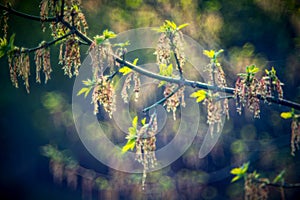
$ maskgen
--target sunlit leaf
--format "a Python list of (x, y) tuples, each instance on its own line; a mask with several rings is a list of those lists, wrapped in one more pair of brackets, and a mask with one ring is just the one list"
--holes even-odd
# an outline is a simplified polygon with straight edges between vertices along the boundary
[(1, 37), (0, 39), (0, 58), (4, 56), (6, 54), (7, 48), (8, 46), (7, 41), (4, 37), (3, 40)]
[(11, 35), (10, 40), (8, 46), (9, 49), (12, 50), (15, 48), (14, 44), (15, 34), (12, 34), (12, 37)]
[(173, 65), (171, 64), (167, 67), (166, 72), (166, 74), (164, 75), (168, 76), (172, 76), (173, 70)]
[(138, 116), (135, 116), (132, 122), (132, 127), (137, 128), (138, 118)]
[(225, 51), (222, 49), (219, 50), (219, 51), (215, 53), (215, 57), (217, 57), (223, 52)]
[(248, 161), (247, 163), (244, 163), (241, 167), (235, 168), (234, 168), (229, 172), (234, 175), (238, 175), (243, 176), (247, 171), (249, 167), (249, 163), (250, 164)]
[(242, 176), (238, 176), (238, 175), (234, 177), (233, 177), (231, 181), (231, 183), (232, 183), (240, 179)]
[(234, 168), (229, 172), (234, 175), (238, 175), (242, 174), (242, 168), (240, 167), (238, 168)]
[(188, 23), (184, 23), (186, 24), (182, 24), (177, 27), (177, 30), (180, 30), (189, 25)]
[(285, 173), (285, 170), (282, 170), (274, 179), (272, 182), (273, 183), (281, 182), (285, 179), (283, 177)]
[(177, 26), (173, 21), (165, 20), (166, 24), (173, 30), (176, 30)]
[(144, 118), (141, 120), (141, 124), (144, 126), (146, 123), (146, 118)]
[(102, 36), (101, 36), (98, 35), (94, 37), (94, 42), (95, 40), (96, 45), (98, 45), (102, 44), (105, 40), (106, 39)]
[(89, 93), (91, 89), (91, 87), (87, 88), (88, 87), (84, 87), (77, 93), (77, 97), (78, 96), (84, 93), (84, 97), (86, 98)]
[(129, 139), (136, 135), (136, 128), (132, 127), (131, 126), (128, 130), (129, 134), (124, 138)]
[(195, 92), (193, 92), (190, 96), (190, 97), (195, 98), (197, 98), (196, 102), (198, 103), (202, 101), (206, 98), (207, 94), (208, 93), (204, 90), (199, 90)]
[(130, 68), (125, 66), (125, 67), (120, 68), (119, 71), (120, 72), (124, 75), (130, 74), (129, 73), (133, 70), (131, 69)]
[(286, 119), (292, 118), (293, 114), (292, 112), (283, 112), (280, 114), (281, 118)]
[(246, 67), (246, 72), (249, 73), (255, 74), (256, 73), (260, 70), (258, 69), (260, 68), (256, 67), (256, 65), (251, 65)]
[(209, 50), (204, 50), (203, 53), (205, 55), (209, 58), (212, 58), (210, 59), (214, 58), (215, 54), (215, 51), (213, 50), (207, 51)]
[(89, 79), (85, 80), (83, 80), (82, 83), (86, 86), (93, 86), (94, 85), (94, 81), (93, 81)]
[(133, 62), (132, 64), (135, 65), (137, 65), (137, 63), (139, 59), (137, 57)]
[(117, 36), (114, 32), (110, 31), (107, 29), (103, 31), (103, 35), (105, 39), (109, 39), (114, 38)]
[(242, 174), (245, 174), (247, 171), (249, 167), (250, 163), (251, 162), (246, 162), (248, 163), (244, 163), (242, 167)]
[(134, 149), (135, 145), (135, 140), (128, 140), (126, 144), (124, 145), (122, 149), (122, 153), (124, 153), (128, 151), (129, 149), (132, 150)]

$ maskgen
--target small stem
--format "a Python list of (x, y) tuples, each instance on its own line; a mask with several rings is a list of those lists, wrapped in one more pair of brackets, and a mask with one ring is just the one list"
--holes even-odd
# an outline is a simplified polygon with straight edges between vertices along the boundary
[(180, 76), (181, 79), (183, 79), (183, 75), (182, 68), (181, 68), (179, 60), (177, 56), (177, 53), (174, 52), (174, 56), (176, 61), (177, 66)]
[(73, 26), (69, 23), (63, 19), (60, 19), (60, 22), (65, 26), (72, 31), (74, 31), (74, 35), (75, 34), (85, 42), (88, 44), (86, 45), (91, 45), (93, 42), (93, 40), (89, 38), (89, 37), (82, 33), (75, 27)]
[(38, 16), (31, 15), (18, 11), (17, 11), (9, 6), (8, 7), (3, 5), (4, 4), (0, 4), (0, 9), (5, 10), (9, 13), (13, 14), (17, 16), (32, 20), (36, 21), (47, 22), (53, 22), (57, 21), (57, 18), (55, 17), (48, 17), (44, 19), (42, 19)]
[(216, 98), (215, 100), (217, 101), (225, 99), (231, 99), (235, 97), (231, 95), (229, 96), (221, 96)]
[(175, 94), (182, 86), (178, 86), (175, 90), (170, 93), (170, 94), (156, 102), (150, 106), (146, 108), (143, 109), (143, 111), (144, 113), (150, 110), (150, 109), (155, 107), (159, 105), (159, 104), (163, 104), (166, 100)]
[(109, 81), (110, 80), (114, 78), (118, 73), (119, 75), (119, 71), (117, 69), (115, 72), (108, 76)]
[(288, 189), (296, 188), (300, 188), (300, 183), (293, 183), (295, 184), (287, 183), (280, 184), (276, 183), (269, 183), (264, 181), (256, 180), (258, 179), (253, 179), (254, 181), (258, 183), (262, 183), (268, 186), (275, 187), (283, 188)]
[(64, 35), (49, 42), (47, 42), (43, 44), (33, 48), (28, 49), (24, 49), (26, 50), (19, 52), (22, 53), (28, 53), (33, 52), (39, 49), (45, 48), (50, 46), (61, 40), (62, 40), (67, 37), (71, 35), (72, 34), (74, 34), (71, 31), (69, 32)]

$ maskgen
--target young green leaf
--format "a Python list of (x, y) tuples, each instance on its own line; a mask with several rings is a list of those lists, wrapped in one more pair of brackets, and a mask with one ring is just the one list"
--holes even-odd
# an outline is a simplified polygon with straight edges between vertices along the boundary
[(249, 166), (250, 163), (248, 161), (246, 164), (245, 162), (242, 166), (237, 168), (233, 168), (230, 172), (231, 174), (235, 175), (244, 176), (242, 175), (246, 174), (247, 170), (248, 170)]
[(122, 149), (122, 153), (124, 153), (128, 151), (129, 149), (132, 150), (134, 149), (135, 145), (135, 140), (128, 140), (126, 144), (124, 145)]
[(172, 30), (176, 30), (177, 26), (173, 21), (165, 20), (167, 26), (171, 28)]
[(193, 92), (190, 96), (190, 97), (195, 98), (197, 98), (196, 102), (198, 103), (203, 101), (206, 97), (207, 96), (207, 92), (204, 90), (199, 90), (195, 92)]
[(110, 31), (107, 29), (105, 30), (104, 30), (102, 35), (103, 35), (105, 39), (109, 39), (114, 38), (117, 36), (114, 32)]
[(287, 119), (292, 118), (293, 114), (292, 112), (282, 112), (280, 115), (283, 119)]
[(137, 63), (139, 59), (137, 57), (133, 62), (132, 64), (135, 65), (137, 65)]
[(84, 97), (86, 98), (89, 93), (90, 92), (92, 87), (84, 87), (77, 93), (77, 97), (78, 96), (84, 93)]
[(137, 127), (138, 120), (138, 116), (135, 116), (132, 122), (132, 127), (136, 129)]
[(120, 68), (119, 71), (120, 72), (124, 75), (126, 75), (130, 73), (131, 71), (132, 73), (132, 69), (129, 68), (125, 66), (125, 67)]
[(7, 48), (8, 46), (7, 41), (4, 37), (3, 40), (1, 37), (0, 39), (0, 58), (4, 56), (6, 54)]
[(272, 183), (276, 183), (284, 181), (284, 178), (283, 177), (285, 173), (285, 170), (282, 170), (274, 179), (272, 182)]
[(171, 64), (167, 67), (166, 72), (166, 76), (172, 76), (173, 70), (173, 65)]
[(189, 25), (188, 23), (184, 23), (186, 24), (182, 24), (177, 27), (177, 30), (180, 30)]
[(141, 124), (144, 126), (146, 123), (146, 118), (144, 118), (141, 120)]
[(251, 65), (246, 67), (246, 72), (249, 73), (254, 74), (258, 72), (259, 70), (258, 66), (257, 68), (256, 65)]
[(105, 41), (105, 37), (103, 36), (96, 35), (94, 38), (94, 40), (96, 44), (96, 45), (100, 45), (101, 44)]
[(95, 84), (94, 81), (93, 81), (89, 79), (85, 80), (82, 81), (82, 82), (84, 85), (89, 87), (94, 85)]
[(236, 176), (234, 176), (231, 181), (231, 183), (235, 182), (241, 178), (243, 177), (238, 175)]
[(213, 59), (215, 56), (215, 51), (213, 50), (207, 51), (209, 50), (204, 50), (203, 53), (205, 55), (209, 58)]

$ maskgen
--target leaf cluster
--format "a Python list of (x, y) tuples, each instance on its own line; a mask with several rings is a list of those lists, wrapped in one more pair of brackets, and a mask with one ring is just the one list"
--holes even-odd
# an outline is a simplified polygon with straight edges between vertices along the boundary
[(107, 29), (103, 31), (102, 35), (98, 36), (100, 35), (96, 35), (94, 38), (94, 40), (97, 46), (98, 45), (103, 44), (104, 42), (108, 40), (116, 37), (117, 36), (114, 32), (110, 31)]
[(11, 53), (15, 48), (14, 43), (15, 34), (13, 34), (10, 38), (9, 43), (6, 38), (0, 38), (0, 58)]
[[(138, 116), (135, 116), (132, 121), (132, 125), (128, 130), (128, 135), (124, 138), (127, 139), (127, 143), (123, 146), (122, 151), (123, 154), (129, 150), (133, 150), (134, 149), (137, 137), (138, 129), (137, 130), (138, 120)], [(141, 120), (141, 124), (144, 126), (146, 123), (146, 118), (144, 118)]]
[(164, 33), (168, 33), (172, 32), (172, 33), (180, 30), (189, 25), (188, 23), (182, 24), (178, 26), (175, 22), (167, 20), (165, 20), (165, 23), (157, 29), (154, 29), (158, 32), (162, 33), (166, 32)]
[(204, 90), (199, 90), (195, 92), (193, 92), (190, 96), (190, 97), (195, 98), (197, 98), (196, 101), (198, 103), (203, 101), (207, 96), (207, 92)]

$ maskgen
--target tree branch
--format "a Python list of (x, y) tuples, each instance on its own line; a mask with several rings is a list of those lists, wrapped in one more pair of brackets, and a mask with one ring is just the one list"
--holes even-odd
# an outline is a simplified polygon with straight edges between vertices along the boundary
[(300, 183), (293, 183), (295, 184), (287, 183), (280, 184), (278, 183), (269, 183), (265, 181), (262, 181), (254, 179), (254, 181), (258, 183), (262, 183), (268, 186), (275, 187), (283, 188), (288, 189), (296, 188), (300, 188)]
[[(174, 83), (180, 85), (184, 85), (192, 87), (197, 88), (216, 91), (223, 92), (229, 94), (234, 94), (234, 88), (226, 87), (221, 88), (216, 86), (196, 81), (188, 80), (184, 80), (181, 78), (175, 78), (163, 76), (144, 69), (129, 62), (120, 58), (119, 56), (113, 55), (115, 61), (128, 67), (137, 72), (141, 74), (157, 80), (169, 82), (170, 83)], [(84, 34), (80, 32), (77, 28), (73, 26), (62, 18), (50, 17), (52, 18), (47, 18), (43, 21), (56, 21), (58, 20), (65, 26), (73, 33), (75, 34), (90, 46), (94, 41)], [(296, 109), (296, 110), (300, 110), (300, 104), (284, 99), (280, 99), (270, 96), (264, 99), (259, 95), (257, 97), (261, 100), (266, 100), (273, 103), (285, 106)], [(9, 7), (6, 7), (0, 4), (0, 9), (5, 10), (13, 14), (29, 19), (33, 20), (42, 21), (40, 17), (25, 14), (17, 11)]]
[(42, 17), (27, 14), (16, 10), (12, 8), (8, 5), (9, 6), (5, 6), (2, 4), (0, 4), (0, 9), (7, 11), (7, 12), (17, 16), (25, 18), (31, 20), (45, 22), (53, 22), (57, 21), (57, 18), (55, 17), (48, 17), (44, 19), (40, 18)]
[(62, 36), (51, 41), (45, 43), (36, 47), (31, 48), (23, 50), (23, 51), (20, 52), (22, 53), (28, 53), (36, 51), (36, 50), (48, 47), (54, 44), (59, 41), (64, 39), (73, 34), (73, 32), (71, 31)]
[(144, 114), (145, 113), (149, 111), (150, 109), (155, 107), (159, 105), (159, 104), (163, 104), (166, 100), (175, 94), (182, 86), (178, 86), (175, 90), (170, 93), (170, 94), (156, 102), (150, 106), (143, 109)]

